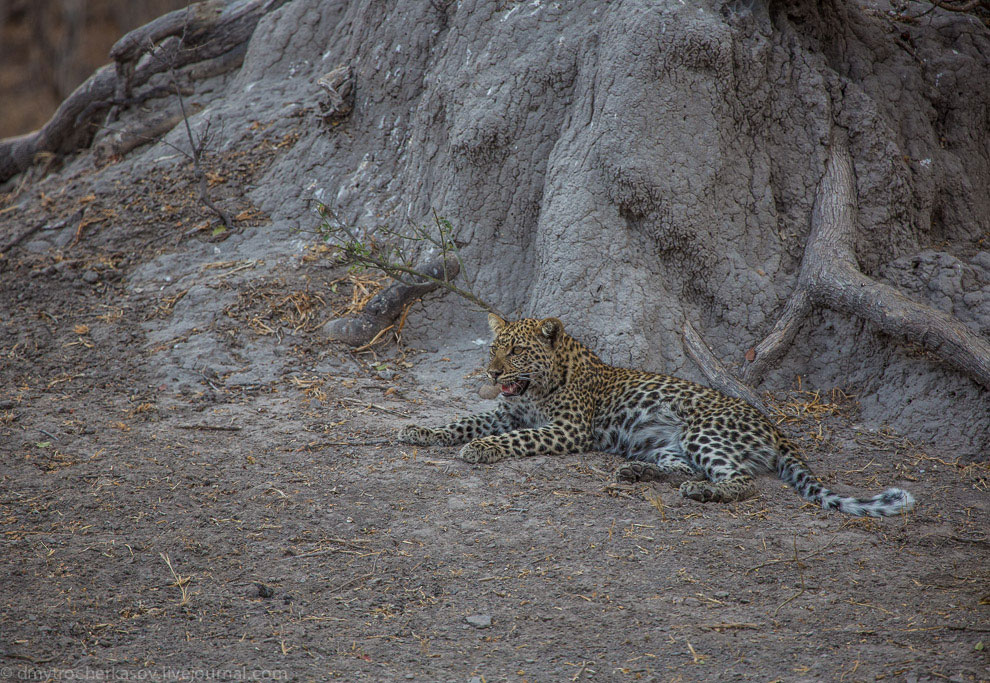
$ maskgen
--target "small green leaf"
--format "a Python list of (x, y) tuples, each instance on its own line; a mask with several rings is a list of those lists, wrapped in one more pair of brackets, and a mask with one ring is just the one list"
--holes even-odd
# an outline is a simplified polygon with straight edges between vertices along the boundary
[(35, 444), (37, 448), (50, 448), (52, 445), (50, 441), (41, 441), (43, 442), (38, 442)]
[(983, 641), (981, 640), (974, 645), (974, 650), (979, 651), (983, 651), (985, 646), (984, 645)]

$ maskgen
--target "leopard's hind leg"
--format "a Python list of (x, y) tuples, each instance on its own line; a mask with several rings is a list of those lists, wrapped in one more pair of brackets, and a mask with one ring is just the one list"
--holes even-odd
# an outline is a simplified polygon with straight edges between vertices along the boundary
[(746, 474), (740, 473), (717, 481), (705, 480), (685, 481), (680, 485), (679, 490), (684, 497), (701, 502), (731, 502), (744, 500), (756, 494), (753, 477)]
[(679, 443), (665, 448), (657, 448), (642, 454), (642, 459), (631, 460), (623, 464), (616, 470), (615, 477), (617, 482), (624, 483), (630, 483), (642, 481), (666, 481), (676, 485), (688, 479), (696, 479), (705, 475), (692, 467), (684, 458)]
[(767, 469), (766, 462), (772, 461), (775, 455), (775, 447), (769, 443), (764, 443), (763, 432), (756, 431), (743, 438), (736, 426), (727, 418), (717, 415), (685, 430), (681, 443), (690, 462), (704, 474), (705, 480), (684, 482), (679, 489), (684, 497), (703, 502), (732, 502), (746, 499), (756, 494), (755, 482), (752, 473)]

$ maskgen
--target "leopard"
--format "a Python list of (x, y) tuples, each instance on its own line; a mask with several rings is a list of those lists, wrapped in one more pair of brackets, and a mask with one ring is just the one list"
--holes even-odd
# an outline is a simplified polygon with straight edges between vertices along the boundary
[(493, 313), (487, 318), (494, 338), (490, 346), (486, 377), (498, 390), (495, 409), (463, 417), (442, 427), (407, 425), (398, 433), (399, 442), (420, 446), (462, 446), (458, 457), (471, 464), (491, 464), (509, 458), (562, 455), (593, 450), (622, 455), (625, 461), (613, 475), (619, 483), (666, 482), (678, 487), (681, 495), (693, 501), (727, 503), (745, 500), (756, 494), (755, 476), (774, 474), (804, 498), (825, 508), (856, 516), (886, 517), (911, 511), (916, 499), (906, 491), (895, 487), (868, 498), (842, 496), (826, 488), (802, 460), (794, 443), (749, 402), (683, 378), (611, 365), (565, 331), (560, 318), (524, 318), (510, 322)]

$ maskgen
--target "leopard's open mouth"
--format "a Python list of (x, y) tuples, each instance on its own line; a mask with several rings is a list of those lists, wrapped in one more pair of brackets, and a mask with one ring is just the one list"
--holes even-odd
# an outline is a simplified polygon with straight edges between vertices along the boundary
[(519, 380), (521, 381), (500, 385), (501, 395), (506, 396), (518, 396), (523, 394), (528, 387), (529, 382), (526, 380)]

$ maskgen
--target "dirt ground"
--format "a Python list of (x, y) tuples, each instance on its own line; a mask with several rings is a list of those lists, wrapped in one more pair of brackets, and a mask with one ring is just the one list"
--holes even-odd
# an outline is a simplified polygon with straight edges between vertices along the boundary
[[(659, 680), (860, 681), (990, 681), (990, 467), (858, 425), (855, 396), (800, 388), (773, 397), (785, 429), (800, 441), (815, 472), (840, 492), (875, 492), (894, 484), (911, 490), (920, 505), (903, 519), (854, 519), (807, 506), (778, 481), (763, 480), (760, 497), (734, 505), (705, 505), (685, 500), (665, 486), (613, 486), (614, 456), (592, 453), (476, 467), (457, 461), (455, 448), (410, 448), (394, 441), (399, 426), (413, 420), (435, 425), (466, 410), (463, 393), (429, 378), (445, 357), (388, 341), (359, 354), (323, 341), (317, 327), (373, 286), (316, 248), (283, 272), (254, 278), (251, 265), (217, 259), (202, 269), (215, 275), (209, 290), (231, 299), (212, 332), (218, 348), (250, 369), (264, 351), (282, 358), (279, 375), (266, 381), (236, 382), (237, 372), (202, 374), (193, 385), (161, 380), (161, 360), (193, 334), (162, 340), (148, 331), (164, 329), (186, 292), (134, 287), (133, 274), (154, 258), (210, 243), (222, 248), (179, 165), (177, 172), (93, 191), (96, 174), (79, 173), (12, 188), (0, 204), (0, 246), (24, 237), (0, 259), (0, 521), (3, 571), (0, 678), (14, 681), (74, 678), (487, 681)], [(231, 203), (266, 160), (262, 150), (223, 158), (210, 181)], [(265, 217), (250, 206), (238, 206), (240, 231), (264, 229)], [(36, 241), (46, 230), (64, 235), (49, 248)]]

